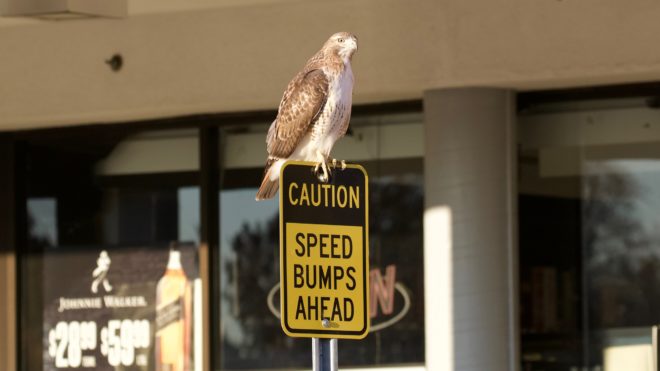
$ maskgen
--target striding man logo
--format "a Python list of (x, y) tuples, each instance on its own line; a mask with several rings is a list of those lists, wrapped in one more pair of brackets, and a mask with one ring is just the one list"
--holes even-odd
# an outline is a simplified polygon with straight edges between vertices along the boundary
[(110, 292), (112, 288), (107, 278), (107, 274), (111, 263), (111, 260), (108, 255), (107, 251), (103, 250), (100, 254), (97, 260), (97, 266), (94, 270), (92, 274), (94, 278), (91, 287), (91, 291), (96, 294), (101, 283), (106, 292)]

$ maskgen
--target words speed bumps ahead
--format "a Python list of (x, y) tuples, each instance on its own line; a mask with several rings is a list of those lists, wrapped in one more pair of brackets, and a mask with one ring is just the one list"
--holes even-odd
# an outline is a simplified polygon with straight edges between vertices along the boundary
[(288, 162), (283, 166), (280, 181), (280, 217), (281, 323), (286, 335), (298, 337), (345, 338), (362, 339), (369, 331), (368, 280), (368, 181), (366, 171), (359, 165), (348, 165), (345, 170), (335, 169), (330, 183), (320, 183), (312, 171), (314, 164), (302, 162)]

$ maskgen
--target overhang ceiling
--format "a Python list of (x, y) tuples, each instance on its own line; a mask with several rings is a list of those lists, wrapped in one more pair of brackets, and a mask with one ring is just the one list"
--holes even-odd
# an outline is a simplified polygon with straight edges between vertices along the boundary
[[(187, 0), (128, 0), (128, 12), (129, 16), (136, 16), (169, 13), (175, 13), (201, 11), (212, 9), (218, 9), (230, 7), (244, 7), (258, 5), (266, 5), (270, 3), (286, 3), (295, 2), (301, 0)], [(40, 22), (67, 21), (77, 20), (86, 16), (73, 15), (71, 16), (59, 15), (55, 16), (46, 15), (42, 16), (23, 16), (19, 17), (11, 16), (0, 16), (0, 27), (6, 27), (35, 24)]]

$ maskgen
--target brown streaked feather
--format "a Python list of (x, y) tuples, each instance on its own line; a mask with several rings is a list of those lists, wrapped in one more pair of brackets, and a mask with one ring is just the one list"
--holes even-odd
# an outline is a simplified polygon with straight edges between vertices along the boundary
[(305, 70), (297, 75), (289, 84), (280, 104), (277, 117), (275, 121), (269, 130), (267, 138), (267, 150), (269, 155), (280, 158), (287, 158), (294, 150), (311, 125), (317, 118), (327, 100), (329, 83), (328, 79), (323, 71), (319, 69)]

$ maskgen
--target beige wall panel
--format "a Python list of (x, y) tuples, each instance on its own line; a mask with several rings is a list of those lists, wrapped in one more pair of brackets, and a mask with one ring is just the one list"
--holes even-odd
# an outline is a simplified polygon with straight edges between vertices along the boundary
[(463, 86), (495, 83), (524, 89), (528, 89), (640, 81), (660, 78), (660, 55), (659, 50), (650, 46), (655, 44), (655, 34), (660, 31), (660, 25), (655, 21), (660, 15), (660, 3), (652, 0), (619, 1), (615, 0), (551, 0), (529, 1), (524, 0), (474, 1), (451, 0), (451, 7), (445, 9), (451, 16), (447, 18), (451, 58), (449, 62), (451, 75), (444, 78), (446, 84)]
[[(168, 13), (132, 16), (127, 19), (89, 19), (64, 21), (32, 22), (0, 28), (0, 44), (4, 50), (0, 67), (0, 128), (22, 128), (77, 123), (124, 120), (187, 114), (276, 108), (287, 82), (320, 47), (330, 34), (340, 30), (349, 30), (359, 35), (360, 49), (355, 58), (354, 70), (357, 82), (355, 93), (358, 102), (404, 99), (418, 96), (418, 86), (427, 79), (434, 58), (416, 63), (392, 63), (416, 53), (420, 43), (429, 43), (423, 26), (430, 22), (409, 23), (421, 16), (418, 6), (409, 7), (407, 1), (382, 1), (377, 9), (372, 1), (283, 3), (248, 7), (232, 7), (193, 12)], [(125, 58), (124, 68), (118, 73), (112, 72), (103, 61), (119, 51)]]
[[(424, 90), (449, 87), (496, 86), (525, 90), (655, 80), (660, 79), (660, 48), (653, 47), (660, 30), (660, 2), (653, 0), (479, 0), (370, 0), (348, 1), (252, 0), (241, 3), (234, 0), (137, 0), (129, 2), (131, 15), (125, 19), (34, 20), (0, 17), (0, 130), (131, 120), (200, 113), (274, 109), (287, 82), (329, 35), (337, 30), (349, 30), (359, 35), (360, 47), (353, 64), (356, 77), (355, 98), (356, 104), (421, 98)], [(126, 58), (122, 72), (114, 73), (103, 62), (117, 51)]]

